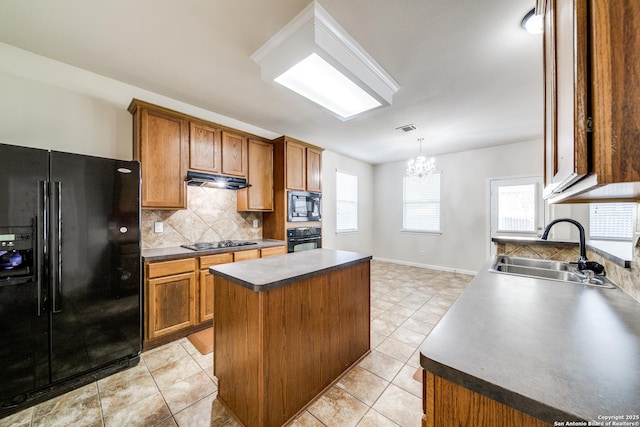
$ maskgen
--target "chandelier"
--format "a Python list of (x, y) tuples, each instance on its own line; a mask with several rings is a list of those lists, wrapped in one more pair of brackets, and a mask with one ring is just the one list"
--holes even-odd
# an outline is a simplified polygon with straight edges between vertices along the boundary
[(427, 160), (422, 154), (422, 142), (424, 138), (419, 138), (418, 141), (420, 145), (420, 152), (418, 156), (414, 159), (409, 160), (406, 171), (405, 176), (416, 179), (421, 180), (432, 174), (436, 172), (435, 162), (433, 158)]

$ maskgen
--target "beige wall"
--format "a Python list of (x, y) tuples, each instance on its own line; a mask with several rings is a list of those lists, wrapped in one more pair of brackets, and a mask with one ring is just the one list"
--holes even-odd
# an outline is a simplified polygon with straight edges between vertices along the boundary
[(374, 206), (375, 256), (382, 259), (393, 260), (411, 264), (472, 273), (477, 271), (488, 259), (489, 253), (487, 184), (488, 178), (509, 177), (527, 175), (542, 175), (542, 141), (532, 141), (444, 155), (435, 158), (437, 168), (441, 171), (441, 234), (433, 234), (402, 232), (402, 177), (406, 168), (406, 161), (375, 165), (374, 174), (375, 201)]
[(36, 81), (30, 80), (0, 72), (0, 143), (17, 145), (127, 160), (132, 159), (132, 118), (125, 108), (120, 108), (104, 100)]
[[(323, 236), (323, 247), (328, 248), (353, 251), (365, 254), (373, 255), (373, 251), (375, 234), (373, 229), (375, 216), (374, 205), (373, 173), (374, 169), (372, 165), (329, 151), (324, 151), (322, 168), (323, 180), (323, 216), (322, 220)], [(336, 181), (336, 170), (357, 175), (358, 179), (358, 232), (336, 234)]]

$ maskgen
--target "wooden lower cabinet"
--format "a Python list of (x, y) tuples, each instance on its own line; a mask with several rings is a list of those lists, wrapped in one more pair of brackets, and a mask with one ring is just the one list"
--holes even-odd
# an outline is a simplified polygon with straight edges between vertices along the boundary
[(213, 277), (208, 270), (210, 266), (283, 254), (287, 253), (287, 246), (272, 247), (217, 254), (178, 260), (145, 263), (144, 330), (144, 341), (143, 346), (145, 350), (174, 340), (209, 326), (212, 324), (214, 311), (214, 286)]
[(506, 426), (531, 427), (546, 427), (550, 425), (515, 409), (435, 375), (429, 371), (423, 370), (423, 412), (422, 427), (461, 426), (487, 427)]
[(200, 257), (199, 262), (199, 266), (200, 270), (199, 275), (199, 322), (212, 321), (213, 317), (214, 296), (213, 291), (213, 277), (208, 269), (211, 266), (233, 262), (233, 253), (225, 253)]
[(195, 258), (146, 264), (146, 321), (145, 339), (149, 340), (160, 337), (196, 324), (196, 296), (197, 280), (195, 272), (196, 262)]

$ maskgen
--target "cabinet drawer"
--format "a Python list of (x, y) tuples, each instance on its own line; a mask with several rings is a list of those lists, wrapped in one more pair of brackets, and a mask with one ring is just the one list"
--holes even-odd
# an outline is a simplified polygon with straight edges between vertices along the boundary
[(210, 266), (221, 264), (229, 263), (233, 262), (233, 253), (225, 253), (223, 254), (219, 254), (203, 256), (199, 258), (199, 269), (206, 269)]
[(195, 258), (188, 258), (190, 259), (185, 259), (152, 263), (147, 264), (146, 278), (148, 279), (176, 274), (194, 272), (196, 268), (196, 262)]
[(261, 250), (261, 257), (263, 258), (271, 256), (281, 255), (287, 253), (287, 247), (285, 246), (279, 246), (275, 247), (263, 248)]
[(260, 257), (259, 249), (254, 249), (252, 250), (248, 250), (235, 252), (233, 253), (234, 257), (234, 261), (241, 261), (253, 259), (256, 259)]

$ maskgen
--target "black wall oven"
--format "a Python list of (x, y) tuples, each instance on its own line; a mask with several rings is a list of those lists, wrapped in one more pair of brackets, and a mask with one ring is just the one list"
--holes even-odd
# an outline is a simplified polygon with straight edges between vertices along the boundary
[(288, 252), (295, 252), (320, 248), (322, 247), (321, 240), (321, 228), (317, 227), (299, 227), (288, 229), (287, 232)]

